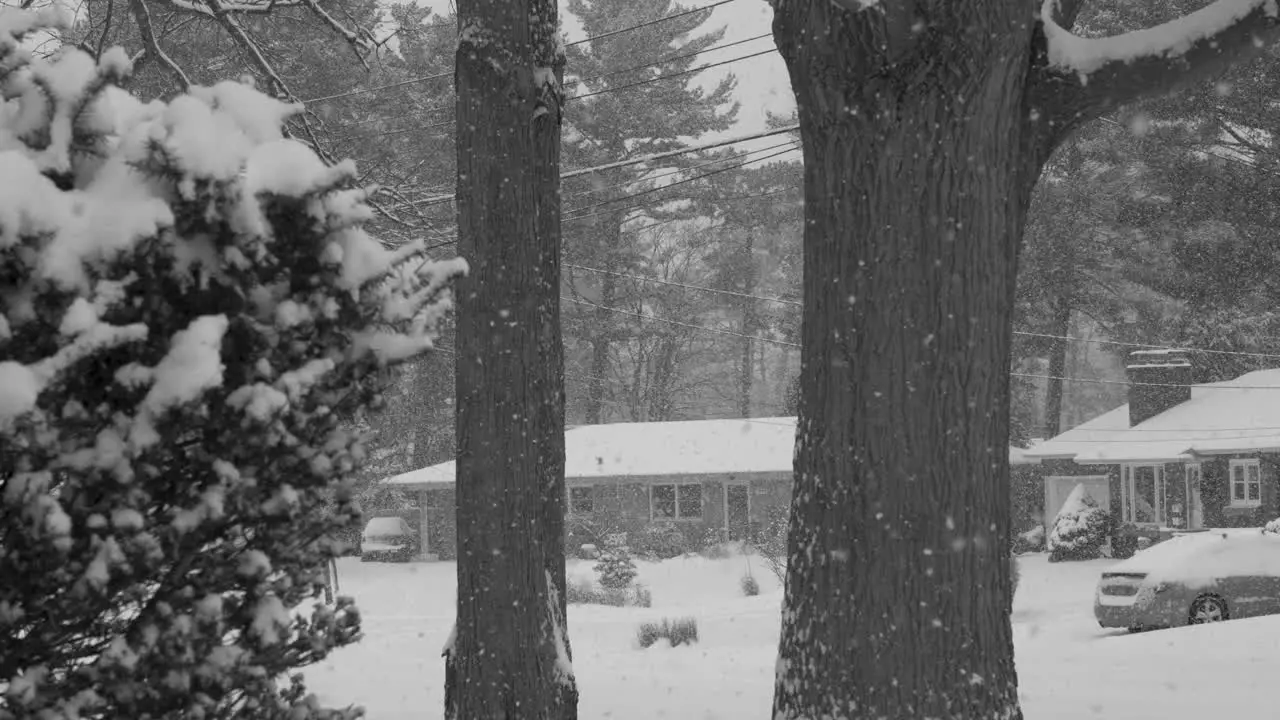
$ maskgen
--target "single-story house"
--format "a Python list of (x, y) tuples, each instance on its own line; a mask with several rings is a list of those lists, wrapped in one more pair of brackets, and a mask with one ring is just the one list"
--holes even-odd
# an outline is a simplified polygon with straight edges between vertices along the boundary
[[(654, 521), (673, 521), (682, 528), (687, 539), (701, 539), (711, 530), (722, 530), (731, 539), (741, 539), (767, 523), (771, 510), (789, 505), (793, 477), (792, 467), (796, 430), (796, 417), (607, 424), (574, 427), (565, 433), (567, 502), (571, 547), (587, 539), (572, 537), (574, 524), (608, 518), (617, 532), (635, 532)], [(455, 550), (455, 461), (451, 461), (391, 477), (383, 482), (418, 496), (423, 557), (452, 558)], [(1039, 462), (1011, 448), (1011, 461), (1022, 464)]]
[(1081, 482), (1098, 504), (1111, 512), (1117, 528), (1127, 524), (1140, 535), (1158, 538), (1177, 530), (1259, 526), (1280, 515), (1280, 369), (1254, 371), (1229, 381), (1193, 385), (1191, 365), (1185, 352), (1173, 350), (1147, 350), (1130, 353), (1127, 366), (1130, 402), (1033, 447), (1025, 454), (1043, 461), (1046, 527), (1051, 525), (1068, 494)]

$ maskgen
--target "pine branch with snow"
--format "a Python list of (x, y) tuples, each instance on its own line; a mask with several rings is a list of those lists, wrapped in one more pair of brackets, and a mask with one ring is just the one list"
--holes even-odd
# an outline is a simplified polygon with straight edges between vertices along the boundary
[(0, 14), (0, 309), (0, 578), (0, 718), (340, 718), (356, 711), (323, 709), (292, 672), (359, 638), (359, 613), (348, 598), (324, 605), (324, 565), (343, 550), (336, 536), (360, 521), (351, 479), (365, 457), (361, 437), (341, 421), (376, 401), (377, 379), (390, 366), (430, 348), (435, 323), (449, 308), (448, 281), (466, 270), (461, 261), (429, 262), (420, 243), (388, 250), (361, 230), (370, 213), (350, 163), (327, 167), (306, 147), (281, 135), (281, 123), (297, 109), (234, 82), (196, 88), (168, 103), (141, 104), (115, 84), (129, 72), (124, 54), (112, 50), (98, 62), (73, 49), (48, 62), (29, 56), (20, 41), (55, 18), (6, 10)]

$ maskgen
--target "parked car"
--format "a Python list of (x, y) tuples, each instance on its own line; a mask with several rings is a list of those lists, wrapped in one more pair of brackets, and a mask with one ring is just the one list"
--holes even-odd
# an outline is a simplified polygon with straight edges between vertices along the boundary
[(1280, 535), (1256, 529), (1240, 530), (1232, 529), (1182, 534), (1138, 552), (1132, 557), (1110, 567), (1100, 578), (1095, 599), (1095, 615), (1101, 626), (1108, 628), (1126, 628), (1132, 631), (1216, 622), (1233, 619), (1280, 613)]
[(400, 516), (386, 516), (371, 518), (366, 525), (361, 537), (361, 560), (367, 562), (407, 562), (412, 559), (417, 547), (417, 537), (410, 525)]

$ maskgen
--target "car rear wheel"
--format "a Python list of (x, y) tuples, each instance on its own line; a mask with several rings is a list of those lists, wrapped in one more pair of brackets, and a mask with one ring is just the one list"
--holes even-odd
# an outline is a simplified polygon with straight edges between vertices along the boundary
[(1204, 624), (1224, 621), (1229, 619), (1227, 604), (1221, 598), (1211, 595), (1205, 595), (1198, 598), (1192, 603), (1189, 614), (1189, 624)]

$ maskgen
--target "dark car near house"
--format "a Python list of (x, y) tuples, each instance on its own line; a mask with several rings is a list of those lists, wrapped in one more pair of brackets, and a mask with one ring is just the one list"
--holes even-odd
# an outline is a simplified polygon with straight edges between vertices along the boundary
[(1102, 573), (1095, 598), (1095, 617), (1104, 628), (1125, 628), (1134, 631), (1207, 623), (1280, 613), (1280, 535), (1258, 529), (1231, 529), (1182, 534), (1137, 553), (1133, 557), (1115, 564)]

